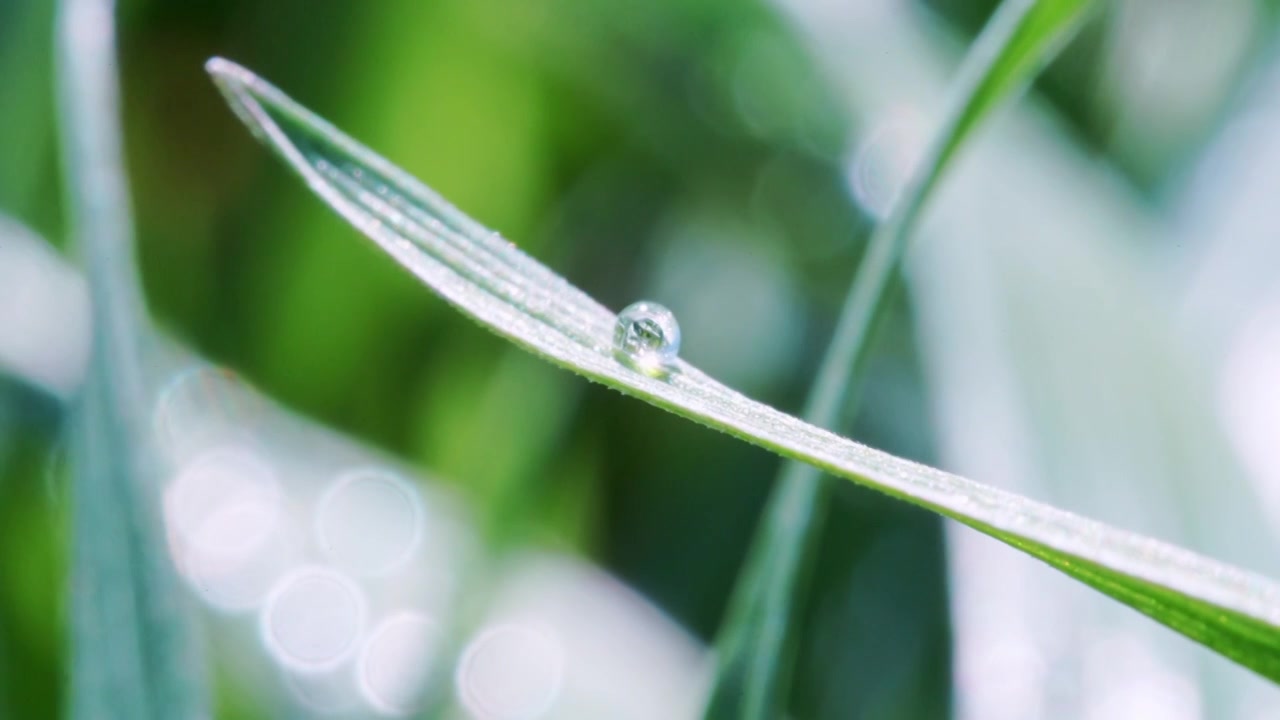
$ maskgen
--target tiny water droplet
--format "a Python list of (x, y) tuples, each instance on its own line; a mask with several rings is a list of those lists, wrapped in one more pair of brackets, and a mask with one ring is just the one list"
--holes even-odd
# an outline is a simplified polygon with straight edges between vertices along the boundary
[(628, 306), (619, 314), (614, 336), (614, 352), (617, 359), (649, 375), (658, 376), (670, 372), (679, 352), (681, 340), (679, 325), (673, 313), (662, 305), (646, 301), (640, 301)]

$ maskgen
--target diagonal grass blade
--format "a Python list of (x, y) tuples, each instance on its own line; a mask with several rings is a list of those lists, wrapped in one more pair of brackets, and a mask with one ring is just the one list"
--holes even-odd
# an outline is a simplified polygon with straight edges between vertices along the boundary
[(667, 374), (655, 377), (617, 360), (612, 349), (613, 314), (512, 244), (475, 223), (416, 180), (328, 124), (243, 67), (215, 57), (207, 67), (241, 119), (330, 206), (449, 303), (494, 332), (569, 370), (764, 448), (950, 517), (1030, 554), (1270, 678), (1280, 680), (1280, 585), (1260, 576), (1149, 538), (1124, 531), (998, 489), (884, 453), (841, 437), (741, 395), (678, 359)]

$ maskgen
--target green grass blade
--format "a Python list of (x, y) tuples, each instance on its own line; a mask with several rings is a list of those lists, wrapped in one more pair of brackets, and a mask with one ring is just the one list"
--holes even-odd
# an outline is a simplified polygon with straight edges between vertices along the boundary
[(745, 397), (680, 360), (665, 377), (652, 377), (616, 360), (612, 351), (613, 314), (519, 249), (463, 215), (434, 192), (293, 101), (253, 73), (224, 59), (213, 59), (207, 67), (241, 119), (329, 205), (449, 303), (494, 332), (569, 370), (764, 448), (965, 523), (1026, 552), (1124, 602), (1267, 677), (1280, 680), (1280, 585), (1260, 576), (1169, 545), (861, 445)]
[(93, 350), (75, 421), (73, 505), (71, 716), (75, 718), (191, 718), (211, 716), (203, 699), (192, 625), (167, 556), (165, 535), (160, 527), (154, 469), (142, 442), (147, 435), (146, 382), (141, 359), (147, 326), (132, 250), (133, 230), (121, 148), (112, 1), (108, 0), (64, 0), (58, 18), (60, 104), (71, 228), (86, 265), (92, 304)]
[[(804, 420), (823, 427), (835, 427), (842, 412), (854, 402), (870, 351), (876, 322), (892, 289), (913, 226), (934, 187), (962, 144), (998, 104), (1018, 93), (1071, 35), (1093, 0), (1005, 0), (969, 52), (955, 82), (950, 114), (910, 183), (897, 198), (885, 222), (877, 228), (855, 276), (828, 349), (806, 403)], [(719, 670), (704, 717), (762, 720), (783, 715), (794, 648), (794, 618), (826, 510), (827, 494), (821, 471), (812, 465), (793, 461), (784, 467), (774, 488), (717, 643)]]

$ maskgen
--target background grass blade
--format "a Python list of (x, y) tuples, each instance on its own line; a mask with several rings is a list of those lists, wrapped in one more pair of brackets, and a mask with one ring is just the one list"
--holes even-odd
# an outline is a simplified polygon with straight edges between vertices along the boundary
[(240, 117), (332, 207), (444, 299), (493, 331), (565, 368), (754, 444), (958, 520), (1041, 559), (1269, 678), (1280, 679), (1280, 586), (1267, 579), (1153, 539), (1130, 533), (1003, 491), (866, 447), (742, 396), (680, 360), (668, 375), (654, 378), (618, 361), (611, 350), (613, 314), (498, 236), (483, 230), (416, 180), (329, 125), (244, 68), (216, 58), (207, 67)]
[(197, 718), (211, 715), (204, 704), (193, 632), (165, 550), (167, 544), (159, 523), (154, 470), (141, 439), (147, 437), (147, 402), (142, 358), (146, 324), (132, 249), (133, 230), (121, 152), (112, 1), (108, 0), (67, 0), (61, 4), (58, 17), (60, 98), (68, 197), (74, 235), (86, 265), (92, 304), (93, 350), (75, 421), (72, 540), (72, 718)]
[[(955, 82), (950, 114), (911, 182), (897, 198), (885, 222), (877, 228), (851, 286), (830, 345), (806, 404), (803, 419), (823, 427), (834, 427), (854, 397), (863, 377), (876, 323), (892, 290), (913, 226), (931, 192), (961, 145), (1000, 102), (1018, 93), (1072, 35), (1092, 0), (1005, 0), (970, 51)], [(705, 718), (771, 718), (783, 715), (793, 659), (797, 608), (827, 505), (827, 494), (819, 469), (796, 461), (785, 465), (776, 483), (718, 641), (719, 669)]]

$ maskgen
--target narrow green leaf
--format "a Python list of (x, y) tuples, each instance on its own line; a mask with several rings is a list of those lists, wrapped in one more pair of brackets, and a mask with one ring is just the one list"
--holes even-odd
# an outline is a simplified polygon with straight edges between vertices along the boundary
[[(961, 146), (998, 103), (1018, 93), (1071, 35), (1093, 0), (1005, 0), (970, 50), (956, 79), (947, 119), (912, 179), (899, 196), (883, 224), (877, 228), (852, 283), (833, 337), (806, 403), (804, 419), (822, 427), (836, 426), (842, 412), (852, 405), (870, 353), (875, 326), (892, 291), (911, 230), (937, 182)], [(826, 511), (827, 493), (821, 471), (812, 465), (792, 461), (783, 468), (766, 509), (717, 644), (719, 666), (705, 717), (762, 720), (783, 715), (794, 652), (794, 616)]]
[(160, 526), (155, 472), (142, 440), (147, 437), (147, 393), (141, 357), (147, 329), (132, 250), (132, 223), (121, 151), (112, 0), (65, 0), (60, 4), (58, 22), (60, 99), (68, 200), (74, 237), (86, 264), (92, 306), (93, 348), (86, 380), (76, 410), (72, 501), (73, 507), (71, 717), (87, 719), (194, 718), (211, 716), (203, 700), (193, 629), (166, 553), (166, 538)]
[(511, 243), (482, 227), (417, 181), (322, 120), (243, 67), (215, 57), (207, 67), (241, 119), (329, 205), (443, 298), (487, 328), (564, 368), (774, 452), (958, 520), (1033, 555), (1270, 678), (1280, 679), (1280, 586), (1267, 579), (1153, 539), (1130, 533), (991, 487), (869, 448), (744, 397), (679, 359), (665, 376), (653, 377), (617, 360), (611, 348), (615, 315)]

